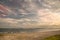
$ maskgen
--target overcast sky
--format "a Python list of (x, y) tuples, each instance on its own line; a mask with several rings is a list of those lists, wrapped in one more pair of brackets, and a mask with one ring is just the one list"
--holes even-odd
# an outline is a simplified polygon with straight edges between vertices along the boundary
[[(8, 9), (7, 13), (8, 12), (6, 16), (3, 12), (3, 14), (0, 18), (0, 28), (35, 28), (39, 27), (42, 28), (41, 25), (60, 25), (60, 11), (59, 13), (60, 9), (60, 5), (56, 4), (59, 3), (60, 1), (59, 0), (55, 1), (57, 0), (53, 1), (55, 0), (17, 0), (19, 1), (15, 0), (0, 0), (0, 5), (5, 6), (7, 6), (4, 8)], [(45, 28), (55, 28), (53, 27), (42, 27)], [(1, 11), (5, 11), (3, 10), (0, 8)], [(0, 16), (2, 14), (1, 12)], [(60, 27), (56, 27), (59, 28), (60, 28)], [(2, 17), (3, 15), (3, 19)], [(58, 3), (56, 3), (56, 2), (57, 2)], [(5, 15), (5, 16), (4, 17), (4, 15)]]

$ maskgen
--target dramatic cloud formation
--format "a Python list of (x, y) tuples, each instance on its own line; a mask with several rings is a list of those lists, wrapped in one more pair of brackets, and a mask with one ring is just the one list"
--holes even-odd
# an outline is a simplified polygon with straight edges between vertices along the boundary
[[(7, 9), (7, 12), (5, 10), (3, 10), (0, 8), (0, 10), (5, 11), (1, 13), (1, 11), (0, 11), (0, 16), (3, 13), (3, 14), (6, 14), (4, 12), (6, 12), (7, 14), (6, 16), (3, 17), (0, 17), (0, 28), (36, 28), (39, 27), (39, 28), (48, 28), (43, 25), (60, 25), (60, 12), (59, 11), (60, 9), (58, 9), (59, 8), (59, 6), (57, 7), (58, 4), (56, 4), (56, 1), (52, 1), (52, 0), (49, 1), (48, 0), (18, 0), (17, 2), (16, 0), (1, 0), (0, 3), (3, 7), (2, 7), (4, 9), (5, 8)], [(54, 27), (51, 27), (49, 26), (50, 28), (54, 28)], [(57, 3), (60, 3), (57, 1)], [(44, 27), (42, 27), (42, 24)], [(53, 2), (51, 3), (51, 1)], [(1, 6), (0, 6), (1, 7)], [(57, 9), (57, 10), (56, 10)], [(7, 12), (8, 12), (8, 13)], [(57, 27), (58, 28), (58, 27)], [(60, 28), (60, 27), (59, 28)]]

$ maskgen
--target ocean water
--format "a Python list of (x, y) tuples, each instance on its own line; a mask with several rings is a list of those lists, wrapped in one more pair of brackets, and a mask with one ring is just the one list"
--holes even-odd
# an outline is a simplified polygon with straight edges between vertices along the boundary
[(60, 30), (60, 28), (0, 28), (0, 33), (15, 33), (26, 32), (34, 32), (41, 31), (39, 32), (46, 31), (53, 31)]

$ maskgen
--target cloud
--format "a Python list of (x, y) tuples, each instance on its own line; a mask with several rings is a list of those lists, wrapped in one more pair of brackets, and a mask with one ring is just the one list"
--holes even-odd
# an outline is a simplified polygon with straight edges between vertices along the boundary
[[(35, 28), (35, 27), (40, 27), (41, 28), (42, 27), (41, 25), (45, 26), (44, 25), (60, 25), (60, 13), (57, 13), (57, 12), (53, 12), (50, 9), (48, 9), (48, 7), (52, 7), (53, 6), (47, 5), (47, 4), (44, 4), (42, 0), (40, 0), (40, 1), (38, 0), (38, 1), (37, 0), (33, 0), (33, 1), (32, 0), (23, 1), (22, 0), (18, 2), (21, 2), (19, 6), (19, 3), (17, 3), (18, 1), (16, 2), (18, 5), (15, 5), (12, 7), (13, 4), (15, 3), (16, 0), (15, 1), (14, 0), (12, 1), (12, 5), (10, 5), (8, 6), (8, 4), (10, 4), (10, 1), (7, 2), (6, 6), (8, 6), (9, 10), (8, 9), (9, 12), (8, 15), (5, 18), (0, 18), (0, 28)], [(47, 8), (44, 8), (44, 7), (47, 7)], [(43, 27), (44, 29), (45, 27)], [(14, 1), (14, 3), (13, 2)], [(43, 6), (43, 5), (45, 5)], [(49, 6), (47, 7), (47, 6)], [(15, 7), (14, 7), (15, 6)], [(18, 6), (18, 7), (17, 6)], [(14, 7), (14, 8), (13, 7)], [(47, 28), (47, 27), (46, 28)]]
[[(60, 25), (60, 14), (55, 12), (52, 12), (50, 10), (47, 9), (39, 9), (37, 10), (37, 14), (36, 17), (34, 19), (33, 18), (31, 19), (31, 18), (28, 18), (26, 17), (26, 18), (21, 18), (21, 19), (14, 19), (14, 18), (0, 18), (0, 26), (1, 28), (38, 28), (39, 27), (39, 28), (55, 28), (55, 27), (50, 26), (50, 25)], [(60, 28), (60, 27), (56, 27), (56, 28)], [(41, 25), (43, 25), (43, 27)], [(44, 26), (44, 25), (46, 25)], [(2, 25), (1, 25), (2, 24)], [(4, 25), (4, 26), (3, 25)], [(49, 25), (49, 26), (48, 25)], [(45, 27), (46, 26), (46, 27)]]
[[(0, 28), (38, 28), (39, 27), (39, 28), (47, 28), (47, 27), (44, 27), (44, 25), (60, 25), (60, 14), (55, 12), (51, 12), (49, 9), (39, 9), (37, 10), (36, 14), (34, 14), (32, 15), (32, 13), (31, 14), (26, 13), (26, 14), (23, 14), (25, 18), (22, 17), (22, 18), (19, 17), (19, 19), (16, 19), (16, 18), (14, 19), (14, 18), (10, 18), (9, 16), (8, 18), (0, 18)], [(54, 28), (54, 27), (49, 26), (50, 28)], [(13, 16), (13, 15), (11, 16), (16, 17), (16, 16)], [(33, 16), (33, 15), (36, 15), (36, 16)], [(32, 15), (31, 17), (30, 15)], [(41, 25), (43, 25), (43, 27)], [(27, 15), (25, 16), (25, 15)], [(32, 17), (33, 17), (33, 18)], [(58, 27), (57, 27), (58, 28)]]
[[(20, 19), (18, 20), (18, 19), (12, 19), (12, 18), (0, 18), (0, 28), (32, 28), (36, 26), (35, 24), (37, 24), (37, 22), (33, 21), (30, 19), (25, 18), (25, 19)], [(34, 26), (35, 25), (35, 26)]]
[(40, 9), (42, 10), (38, 10), (38, 21), (39, 19), (38, 23), (39, 21), (42, 25), (42, 23), (46, 25), (60, 25), (59, 21), (60, 23), (60, 14), (55, 12), (51, 12), (50, 10), (44, 9)]

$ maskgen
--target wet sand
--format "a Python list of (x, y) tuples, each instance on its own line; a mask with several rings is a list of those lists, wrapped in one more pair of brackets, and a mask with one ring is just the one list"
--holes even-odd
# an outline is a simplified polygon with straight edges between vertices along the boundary
[(56, 31), (52, 30), (54, 31), (40, 31), (28, 32), (22, 32), (18, 33), (20, 32), (12, 33), (0, 33), (0, 40), (42, 40), (47, 37), (55, 35), (59, 35), (60, 34), (60, 30), (54, 30)]

